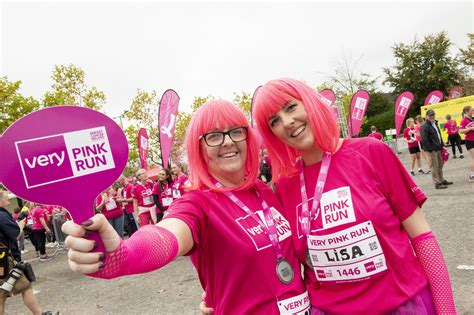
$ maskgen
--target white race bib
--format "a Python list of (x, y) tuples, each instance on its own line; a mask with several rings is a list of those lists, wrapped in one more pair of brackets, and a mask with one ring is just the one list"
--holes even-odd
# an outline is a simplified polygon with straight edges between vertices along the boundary
[(143, 204), (144, 206), (151, 205), (154, 203), (153, 198), (152, 196), (145, 196), (147, 197), (143, 197)]
[(106, 204), (105, 202), (105, 207), (107, 211), (113, 210), (113, 209), (117, 208), (117, 204), (115, 200), (111, 199), (113, 200), (109, 200)]
[(162, 198), (162, 205), (165, 206), (170, 206), (173, 201), (173, 198), (169, 197), (166, 197)]
[(299, 315), (303, 315), (308, 314), (311, 306), (309, 296), (307, 291), (295, 297), (288, 298), (277, 303), (279, 308), (280, 314), (285, 315), (295, 314)]
[(345, 282), (361, 280), (365, 280), (372, 276), (381, 272), (387, 270), (386, 260), (371, 221), (367, 221), (341, 231), (332, 234), (324, 235), (308, 235), (308, 247), (313, 266), (317, 279), (321, 282)]

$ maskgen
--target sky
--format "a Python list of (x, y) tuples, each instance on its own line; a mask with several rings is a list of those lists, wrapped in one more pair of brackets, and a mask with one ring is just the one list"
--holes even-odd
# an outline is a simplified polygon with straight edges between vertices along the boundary
[[(323, 83), (335, 70), (345, 54), (351, 60), (359, 59), (358, 70), (384, 79), (382, 68), (395, 65), (391, 48), (397, 43), (412, 43), (415, 38), (422, 40), (424, 36), (446, 31), (454, 44), (453, 53), (468, 46), (467, 33), (473, 33), (473, 1), (434, 2), (430, 1), (368, 2), (351, 1), (311, 2), (280, 1), (276, 2), (168, 2), (88, 1), (78, 2), (12, 1), (0, 0), (0, 46), (0, 76), (7, 76), (10, 81), (22, 80), (21, 94), (39, 99), (52, 85), (51, 75), (54, 65), (67, 65), (71, 63), (85, 71), (87, 85), (103, 91), (108, 99), (103, 109), (110, 116), (117, 116), (127, 110), (138, 88), (149, 92), (156, 90), (159, 95), (171, 87), (181, 96), (180, 110), (188, 111), (194, 97), (211, 95), (232, 101), (235, 92), (253, 92), (255, 88), (269, 80), (284, 77), (300, 79), (315, 87)], [(391, 87), (381, 86), (383, 90), (389, 91)]]

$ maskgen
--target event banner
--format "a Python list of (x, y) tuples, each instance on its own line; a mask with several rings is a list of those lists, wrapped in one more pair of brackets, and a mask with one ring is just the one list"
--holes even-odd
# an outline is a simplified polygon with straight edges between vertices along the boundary
[(353, 96), (351, 100), (350, 107), (350, 114), (348, 123), (351, 136), (356, 136), (359, 134), (362, 123), (363, 118), (367, 109), (369, 103), (370, 97), (368, 92), (364, 90), (358, 90)]
[(461, 97), (462, 93), (462, 88), (459, 86), (455, 86), (457, 87), (453, 87), (449, 93), (449, 99), (455, 99)]
[(147, 132), (145, 128), (141, 128), (138, 133), (138, 146), (140, 162), (141, 168), (146, 169), (144, 170), (148, 169), (147, 165), (149, 146), (149, 138)]
[[(58, 106), (39, 110), (21, 118), (8, 128), (0, 139), (1, 162), (0, 181), (11, 193), (29, 201), (44, 204), (61, 206), (67, 209), (75, 222), (80, 223), (94, 216), (94, 199), (108, 187), (112, 185), (122, 172), (126, 165), (128, 157), (128, 143), (123, 131), (112, 119), (101, 113), (87, 108), (72, 106)], [(104, 250), (97, 233), (89, 238), (96, 240), (99, 246), (96, 251)]]
[(424, 106), (438, 103), (444, 100), (444, 96), (443, 92), (438, 90), (433, 90), (435, 91), (430, 92), (426, 98), (424, 102)]
[(333, 90), (329, 89), (324, 89), (319, 92), (323, 98), (323, 101), (327, 104), (332, 107), (335, 113), (336, 117), (336, 119), (339, 119), (339, 112), (337, 106), (334, 106), (335, 100), (336, 100), (336, 96)]
[(168, 89), (163, 93), (160, 103), (158, 125), (159, 129), (160, 141), (160, 145), (162, 164), (163, 168), (168, 168), (170, 157), (175, 128), (176, 119), (178, 114), (178, 108), (180, 99), (177, 93), (173, 89)]
[(414, 96), (411, 92), (407, 91), (405, 91), (399, 95), (395, 103), (395, 107), (394, 108), (395, 112), (394, 115), (395, 119), (396, 137), (398, 137), (398, 135), (403, 124), (404, 120), (409, 108), (413, 102), (414, 100)]
[(259, 89), (263, 86), (260, 86), (255, 89), (255, 90), (252, 97), (251, 107), (250, 112), (251, 110), (250, 124), (254, 132), (261, 149), (265, 148), (264, 147), (263, 141), (260, 133), (256, 125), (255, 119), (254, 117), (255, 113), (254, 112), (255, 109), (254, 104), (254, 100), (256, 99)]

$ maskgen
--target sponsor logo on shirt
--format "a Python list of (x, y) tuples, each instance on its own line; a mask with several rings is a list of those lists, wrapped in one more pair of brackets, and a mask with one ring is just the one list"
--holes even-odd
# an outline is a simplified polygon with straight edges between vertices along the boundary
[(115, 168), (115, 164), (112, 155), (105, 127), (94, 128), (59, 134), (15, 142), (18, 158), (20, 162), (23, 175), (27, 188), (32, 188), (70, 179)]
[[(238, 218), (234, 221), (241, 227), (251, 240), (255, 246), (257, 251), (265, 249), (272, 246), (269, 237), (267, 236), (262, 228), (251, 216), (247, 215), (246, 216)], [(278, 238), (280, 242), (291, 236), (291, 231), (290, 226), (287, 220), (283, 217), (279, 211), (272, 207), (270, 209), (272, 213), (277, 231), (278, 235)], [(255, 212), (259, 217), (262, 223), (266, 225), (262, 209)]]

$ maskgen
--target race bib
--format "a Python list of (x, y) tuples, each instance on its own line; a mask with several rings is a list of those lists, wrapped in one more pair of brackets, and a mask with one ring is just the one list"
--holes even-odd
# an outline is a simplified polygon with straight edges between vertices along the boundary
[(162, 198), (162, 205), (165, 206), (170, 206), (173, 201), (173, 198), (169, 197), (166, 197)]
[(332, 234), (324, 235), (308, 235), (308, 247), (312, 263), (317, 279), (321, 282), (332, 282), (339, 283), (366, 280), (372, 276), (387, 270), (386, 260), (371, 221), (367, 221), (362, 223)]
[(152, 196), (145, 196), (147, 197), (143, 197), (143, 205), (145, 206), (150, 205), (154, 203), (153, 198)]
[(295, 314), (300, 315), (304, 315), (309, 314), (311, 304), (308, 293), (307, 291), (302, 294), (278, 302), (278, 306), (280, 314), (284, 315)]
[(176, 189), (173, 189), (173, 193), (171, 194), (173, 194), (173, 198), (176, 199), (180, 198), (181, 196), (180, 191)]
[(115, 200), (111, 200), (109, 201), (105, 204), (105, 206), (107, 211), (113, 210), (113, 209), (117, 208), (117, 204)]

